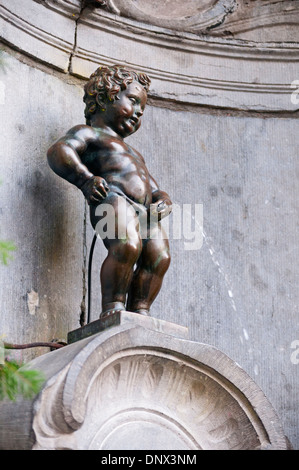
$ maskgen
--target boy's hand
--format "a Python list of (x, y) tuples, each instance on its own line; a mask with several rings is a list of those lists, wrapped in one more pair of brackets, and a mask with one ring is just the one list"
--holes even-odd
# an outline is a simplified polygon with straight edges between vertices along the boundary
[(157, 201), (150, 206), (150, 212), (154, 217), (158, 217), (158, 221), (162, 220), (164, 218), (169, 215), (172, 211), (172, 204), (171, 200), (167, 198), (168, 199), (162, 199)]
[(101, 203), (106, 197), (109, 191), (109, 187), (105, 179), (97, 176), (93, 176), (93, 177), (83, 184), (81, 188), (80, 188), (86, 198), (89, 205), (95, 205)]

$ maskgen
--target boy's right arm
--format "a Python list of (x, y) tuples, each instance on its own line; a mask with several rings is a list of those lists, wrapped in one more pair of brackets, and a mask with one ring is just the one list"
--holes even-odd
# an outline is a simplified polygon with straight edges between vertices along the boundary
[(84, 154), (89, 144), (93, 142), (96, 138), (94, 131), (91, 127), (82, 125), (72, 128), (65, 136), (60, 139), (50, 147), (47, 153), (48, 162), (53, 171), (60, 176), (81, 189), (89, 204), (97, 204), (103, 200), (107, 195), (109, 189), (105, 180), (98, 176), (94, 176), (83, 163), (80, 156)]

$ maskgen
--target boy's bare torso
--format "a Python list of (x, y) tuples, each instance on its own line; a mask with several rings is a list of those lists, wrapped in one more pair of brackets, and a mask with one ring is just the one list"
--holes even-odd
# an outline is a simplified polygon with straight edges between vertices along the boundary
[(122, 140), (106, 133), (99, 129), (93, 129), (94, 134), (94, 138), (85, 151), (81, 156), (82, 163), (84, 163), (90, 172), (105, 179), (111, 189), (116, 188), (126, 195), (130, 199), (137, 203), (142, 204), (148, 208), (152, 202), (153, 180), (149, 173), (142, 155)]

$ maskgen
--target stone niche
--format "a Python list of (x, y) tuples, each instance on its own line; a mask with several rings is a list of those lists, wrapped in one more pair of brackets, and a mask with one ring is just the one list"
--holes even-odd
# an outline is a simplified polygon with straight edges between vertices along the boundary
[(206, 1), (190, 0), (183, 3), (176, 0), (166, 2), (139, 0), (95, 0), (82, 2), (78, 0), (1, 0), (0, 11), (0, 24), (5, 42), (17, 49), (56, 69), (84, 79), (88, 78), (99, 64), (108, 65), (122, 62), (135, 69), (148, 73), (152, 79), (151, 97), (180, 103), (238, 110), (265, 112), (298, 111), (298, 103), (290, 100), (291, 84), (298, 75), (298, 31), (299, 1), (275, 2), (266, 1), (240, 2), (233, 0)]
[[(288, 444), (274, 410), (262, 392), (250, 377), (234, 362), (214, 347), (188, 340), (188, 329), (174, 324), (128, 312), (122, 312), (112, 316), (105, 321), (100, 320), (88, 325), (87, 330), (81, 329), (69, 333), (69, 345), (59, 350), (43, 355), (31, 362), (31, 367), (43, 371), (47, 377), (43, 389), (33, 402), (20, 401), (14, 405), (14, 415), (18, 417), (12, 426), (7, 426), (6, 418), (11, 412), (11, 405), (7, 403), (1, 404), (0, 423), (0, 449), (63, 450), (267, 450), (283, 450), (288, 448)], [(87, 337), (71, 343), (80, 337), (85, 330)], [(89, 336), (96, 328), (98, 332)]]

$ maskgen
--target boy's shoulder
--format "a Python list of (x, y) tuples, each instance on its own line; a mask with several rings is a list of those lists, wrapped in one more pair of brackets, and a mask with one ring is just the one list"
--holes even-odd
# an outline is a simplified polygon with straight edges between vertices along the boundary
[(99, 150), (110, 151), (120, 150), (121, 146), (125, 151), (129, 148), (128, 144), (124, 142), (119, 138), (106, 132), (101, 128), (95, 128), (84, 124), (80, 125), (77, 125), (68, 130), (64, 139), (72, 141), (72, 139), (85, 145), (95, 144)]
[(106, 132), (101, 128), (95, 128), (85, 124), (77, 125), (73, 127), (67, 132), (67, 136), (86, 142), (93, 143), (91, 142), (100, 143), (104, 145), (108, 146), (116, 140), (119, 142), (120, 141)]
[(90, 138), (96, 138), (97, 134), (94, 128), (85, 124), (74, 125), (71, 129), (68, 130), (67, 135), (77, 138), (81, 139)]

